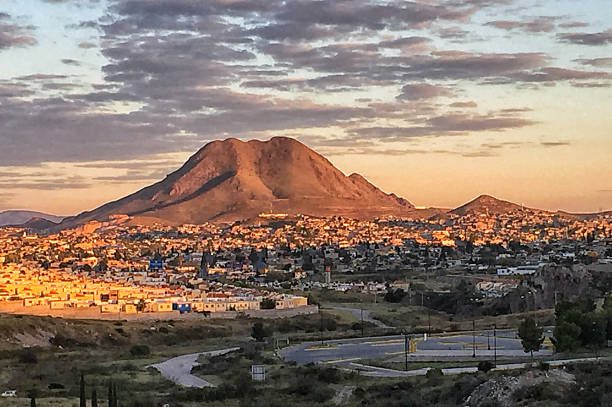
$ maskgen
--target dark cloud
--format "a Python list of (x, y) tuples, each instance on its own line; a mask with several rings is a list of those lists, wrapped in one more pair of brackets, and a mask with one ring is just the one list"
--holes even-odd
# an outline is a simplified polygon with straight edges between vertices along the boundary
[(460, 135), (475, 132), (492, 131), (496, 132), (523, 127), (535, 124), (532, 120), (516, 116), (512, 116), (501, 114), (476, 115), (462, 114), (448, 114), (429, 118), (423, 121), (422, 125), (417, 126), (403, 127), (399, 126), (393, 127), (368, 127), (351, 130), (352, 135), (358, 139), (378, 139), (382, 141), (400, 141), (408, 138), (428, 136), (439, 136)]
[(604, 45), (612, 43), (612, 29), (604, 31), (595, 33), (566, 33), (558, 34), (558, 37), (561, 41), (571, 43), (583, 45), (596, 46)]
[(75, 66), (79, 66), (82, 64), (78, 61), (73, 59), (71, 59), (65, 58), (67, 59), (62, 59), (61, 62), (66, 65)]
[(579, 59), (575, 61), (583, 65), (588, 65), (596, 67), (612, 67), (612, 57), (606, 57), (608, 58), (603, 58), (583, 59)]
[(570, 81), (606, 80), (612, 78), (612, 75), (606, 72), (585, 71), (553, 67), (547, 67), (540, 70), (532, 72), (522, 73), (514, 75), (514, 78), (523, 82), (547, 82)]
[[(466, 114), (478, 106), (472, 101), (449, 101), (445, 106), (431, 102), (438, 97), (455, 97), (466, 82), (507, 84), (567, 81), (577, 85), (604, 83), (609, 79), (601, 73), (549, 67), (551, 58), (543, 53), (508, 53), (444, 50), (435, 38), (475, 38), (462, 27), (482, 8), (510, 4), (506, 0), (441, 2), (296, 0), (123, 0), (111, 2), (106, 14), (97, 21), (84, 21), (70, 29), (95, 28), (99, 38), (78, 44), (81, 49), (98, 48), (105, 60), (100, 83), (82, 84), (82, 78), (48, 73), (26, 75), (0, 84), (0, 161), (5, 165), (57, 161), (123, 161), (158, 153), (194, 150), (207, 140), (229, 136), (242, 137), (295, 133), (307, 128), (340, 128), (346, 131), (346, 138), (311, 140), (329, 148), (355, 143), (361, 148), (373, 148), (368, 138), (387, 141), (409, 137), (464, 134), (487, 131), (499, 131), (531, 125), (525, 110), (500, 111), (485, 115)], [(122, 181), (141, 181), (166, 170), (148, 166), (146, 170), (123, 167)], [(394, 100), (380, 101), (355, 93), (372, 90), (400, 96)], [(378, 127), (387, 119), (403, 123), (398, 127)], [(66, 58), (63, 63), (76, 66), (77, 60)], [(448, 106), (454, 109), (453, 114), (444, 113)], [(318, 99), (333, 94), (338, 97)]]
[(0, 13), (0, 50), (16, 47), (21, 47), (35, 45), (37, 41), (34, 35), (34, 26), (22, 26), (14, 23), (10, 15), (6, 13)]
[(492, 26), (501, 29), (510, 31), (513, 30), (519, 30), (532, 33), (546, 32), (546, 33), (554, 31), (556, 27), (555, 23), (558, 19), (558, 17), (539, 17), (537, 18), (525, 21), (507, 20), (497, 20), (489, 22), (486, 25)]
[(401, 93), (398, 97), (398, 99), (403, 100), (409, 100), (411, 101), (436, 98), (444, 96), (449, 97), (453, 95), (452, 90), (447, 87), (443, 86), (427, 84), (407, 84), (402, 87)]

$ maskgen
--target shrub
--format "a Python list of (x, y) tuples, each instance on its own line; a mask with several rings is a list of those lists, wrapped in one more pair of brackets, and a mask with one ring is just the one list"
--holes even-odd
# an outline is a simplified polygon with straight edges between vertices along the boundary
[(137, 357), (141, 357), (146, 356), (150, 354), (150, 348), (146, 345), (135, 345), (131, 347), (130, 352), (131, 355)]
[(272, 299), (266, 298), (265, 298), (261, 301), (260, 306), (260, 308), (263, 309), (275, 309), (276, 305), (276, 301)]
[(489, 361), (482, 361), (478, 363), (478, 370), (482, 372), (488, 372), (493, 369), (494, 365)]
[(545, 361), (540, 361), (538, 365), (538, 368), (543, 371), (548, 371), (550, 368), (550, 363), (549, 363)]
[(441, 368), (432, 368), (427, 371), (426, 376), (428, 378), (436, 378), (441, 377), (444, 375)]
[(25, 349), (19, 353), (19, 362), (23, 363), (24, 364), (36, 364), (38, 363), (38, 359), (36, 354), (33, 349)]

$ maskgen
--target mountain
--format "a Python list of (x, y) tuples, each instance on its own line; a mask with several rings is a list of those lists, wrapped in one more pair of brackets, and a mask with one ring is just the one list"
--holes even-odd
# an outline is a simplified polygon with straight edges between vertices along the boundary
[(313, 215), (322, 216), (341, 215), (355, 217), (373, 217), (391, 214), (402, 215), (415, 210), (409, 202), (392, 194), (385, 193), (357, 174), (347, 176), (337, 169), (325, 158), (296, 140), (283, 137), (276, 137), (266, 141), (253, 140), (246, 142), (235, 139), (210, 142), (189, 159), (181, 168), (170, 174), (163, 180), (126, 197), (64, 221), (61, 226), (70, 227), (92, 220), (104, 220), (115, 213), (133, 216), (135, 222), (148, 222), (159, 221), (172, 224), (201, 223), (208, 221), (230, 221), (253, 218), (264, 212)]
[(487, 195), (480, 195), (480, 196), (469, 202), (449, 212), (451, 214), (462, 216), (484, 213), (488, 213), (491, 215), (498, 215), (518, 211), (530, 208), (523, 208), (522, 206)]
[(0, 213), (0, 226), (21, 225), (33, 219), (37, 218), (46, 220), (56, 224), (62, 221), (64, 219), (62, 217), (33, 211), (21, 210), (8, 210)]
[(59, 222), (54, 222), (44, 218), (39, 217), (35, 217), (24, 223), (18, 226), (25, 228), (37, 231), (43, 231), (51, 229), (57, 227)]

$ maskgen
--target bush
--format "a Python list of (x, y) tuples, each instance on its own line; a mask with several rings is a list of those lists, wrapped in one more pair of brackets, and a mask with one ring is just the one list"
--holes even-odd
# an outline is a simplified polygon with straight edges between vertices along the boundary
[(253, 323), (251, 335), (256, 341), (261, 342), (268, 336), (270, 335), (269, 331), (264, 327), (263, 323), (259, 322)]
[(265, 298), (261, 301), (260, 306), (260, 308), (263, 309), (275, 309), (276, 305), (276, 301), (272, 299), (266, 298)]
[(324, 367), (319, 370), (318, 376), (318, 380), (325, 383), (339, 383), (342, 378), (339, 370), (335, 368), (331, 367)]
[(494, 365), (489, 361), (482, 361), (478, 363), (478, 370), (482, 372), (488, 372), (494, 368)]
[(150, 348), (146, 345), (133, 345), (130, 350), (130, 354), (135, 357), (141, 357), (146, 356), (150, 354)]
[(547, 371), (550, 370), (550, 363), (549, 363), (545, 361), (540, 361), (538, 365), (538, 368), (543, 371)]
[(406, 294), (403, 289), (397, 289), (393, 290), (389, 290), (386, 294), (385, 293), (384, 300), (391, 303), (398, 303), (402, 301)]
[(20, 363), (27, 364), (36, 364), (38, 363), (38, 359), (36, 354), (33, 349), (23, 349), (25, 350), (21, 351), (18, 358)]
[(432, 368), (427, 371), (426, 376), (428, 378), (438, 378), (443, 376), (444, 375), (442, 369), (438, 368)]

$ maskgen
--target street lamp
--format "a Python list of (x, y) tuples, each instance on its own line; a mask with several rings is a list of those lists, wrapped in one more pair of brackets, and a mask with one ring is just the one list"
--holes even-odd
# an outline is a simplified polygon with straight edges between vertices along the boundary
[(364, 320), (363, 315), (364, 311), (362, 307), (361, 310), (361, 337), (364, 337)]
[(497, 355), (496, 334), (496, 324), (494, 324), (494, 363), (495, 367), (497, 366), (496, 361), (497, 363)]
[(404, 346), (405, 366), (405, 371), (409, 370), (408, 369), (408, 350), (409, 342), (408, 335), (405, 331), (401, 331), (404, 336)]
[(476, 350), (475, 341), (475, 320), (473, 320), (473, 353), (472, 357), (475, 358), (476, 356), (476, 355), (475, 348)]

